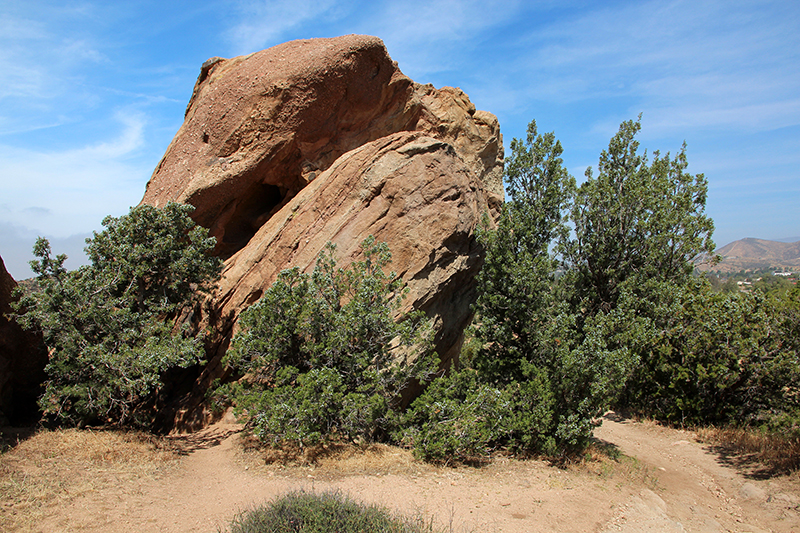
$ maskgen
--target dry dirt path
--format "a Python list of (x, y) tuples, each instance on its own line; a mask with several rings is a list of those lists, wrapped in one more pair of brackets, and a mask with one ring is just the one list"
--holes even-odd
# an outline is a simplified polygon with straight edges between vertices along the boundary
[(691, 432), (672, 429), (649, 423), (640, 423), (620, 418), (610, 413), (594, 434), (597, 438), (615, 445), (623, 454), (635, 458), (652, 471), (655, 482), (653, 490), (644, 488), (618, 509), (612, 521), (602, 531), (645, 532), (679, 531), (696, 532), (800, 532), (800, 496), (797, 482), (784, 477), (771, 479), (755, 470), (744, 473), (727, 463), (725, 456), (695, 441)]
[(719, 456), (694, 441), (689, 433), (626, 420), (609, 415), (595, 435), (635, 460), (559, 469), (537, 461), (499, 460), (485, 468), (436, 468), (411, 461), (406, 452), (389, 448), (371, 459), (351, 458), (314, 468), (283, 468), (260, 465), (253, 457), (242, 453), (236, 426), (223, 422), (194, 435), (175, 438), (185, 453), (177, 465), (162, 476), (121, 482), (108, 490), (83, 495), (49, 514), (41, 524), (41, 531), (154, 532), (211, 532), (223, 530), (235, 513), (291, 490), (341, 490), (360, 501), (377, 503), (402, 512), (433, 518), (447, 530), (480, 532), (689, 531), (777, 532), (800, 531), (798, 482), (783, 478), (751, 479), (722, 463)]

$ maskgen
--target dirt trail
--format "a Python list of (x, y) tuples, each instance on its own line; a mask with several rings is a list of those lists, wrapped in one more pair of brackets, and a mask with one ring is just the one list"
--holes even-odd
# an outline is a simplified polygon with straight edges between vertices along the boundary
[(725, 457), (694, 440), (691, 432), (671, 429), (650, 423), (639, 423), (617, 417), (613, 413), (607, 415), (602, 426), (595, 431), (595, 437), (614, 445), (623, 453), (652, 468), (656, 482), (654, 490), (643, 489), (618, 509), (613, 520), (602, 531), (638, 532), (642, 531), (737, 532), (759, 532), (766, 531), (785, 532), (800, 531), (800, 499), (797, 482), (784, 478), (770, 479), (755, 469), (745, 474), (727, 463)]
[(122, 482), (112, 489), (76, 497), (69, 506), (55, 510), (42, 522), (40, 531), (165, 532), (222, 531), (236, 513), (290, 490), (342, 490), (360, 501), (377, 503), (402, 512), (435, 518), (439, 525), (457, 532), (618, 531), (783, 532), (800, 531), (800, 494), (797, 482), (782, 477), (769, 480), (748, 478), (720, 461), (719, 456), (694, 441), (689, 433), (621, 419), (611, 414), (597, 431), (595, 436), (637, 460), (628, 462), (626, 467), (578, 467), (559, 469), (537, 461), (499, 460), (485, 468), (436, 468), (410, 461), (405, 451), (386, 448), (389, 457), (378, 458), (376, 463), (338, 471), (330, 468), (281, 468), (258, 465), (252, 457), (242, 454), (236, 425), (224, 422), (193, 435), (175, 438), (185, 454), (178, 465), (161, 477)]

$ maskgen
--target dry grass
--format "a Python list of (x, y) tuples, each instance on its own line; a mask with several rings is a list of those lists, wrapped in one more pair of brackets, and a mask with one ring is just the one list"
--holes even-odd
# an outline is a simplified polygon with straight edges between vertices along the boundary
[(302, 448), (288, 445), (281, 448), (274, 448), (262, 445), (255, 437), (243, 435), (239, 440), (240, 450), (240, 460), (251, 468), (274, 472), (277, 466), (282, 475), (306, 477), (312, 470), (316, 478), (334, 479), (357, 475), (418, 475), (436, 468), (417, 460), (409, 450), (403, 448), (381, 444), (327, 444)]
[(718, 428), (710, 427), (696, 430), (697, 439), (701, 442), (713, 445), (715, 453), (720, 454), (724, 461), (739, 468), (756, 469), (765, 475), (775, 475), (786, 474), (800, 470), (800, 438), (787, 436), (748, 428)]
[(271, 475), (278, 473), (287, 477), (306, 478), (310, 475), (317, 479), (334, 480), (350, 476), (375, 475), (394, 475), (414, 477), (455, 474), (469, 472), (473, 475), (492, 477), (505, 476), (540, 468), (545, 470), (555, 468), (581, 475), (586, 474), (603, 480), (629, 484), (642, 485), (655, 490), (657, 486), (657, 477), (653, 469), (635, 459), (599, 443), (592, 443), (584, 454), (556, 466), (553, 461), (538, 457), (518, 457), (500, 454), (493, 460), (482, 462), (479, 466), (461, 464), (448, 466), (436, 465), (416, 459), (411, 451), (404, 448), (382, 444), (357, 445), (351, 444), (332, 444), (303, 448), (287, 446), (276, 448), (264, 446), (258, 439), (243, 434), (239, 441), (239, 461), (253, 471)]
[(0, 531), (34, 530), (37, 523), (51, 511), (85, 494), (99, 492), (123, 480), (158, 476), (176, 463), (176, 453), (162, 445), (160, 440), (139, 433), (81, 430), (42, 431), (18, 443), (0, 456)]

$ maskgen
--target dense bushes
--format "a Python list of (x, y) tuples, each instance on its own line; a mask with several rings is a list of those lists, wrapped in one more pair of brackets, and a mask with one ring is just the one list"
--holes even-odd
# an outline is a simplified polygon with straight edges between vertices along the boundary
[[(537, 135), (535, 122), (530, 124), (526, 143), (514, 139), (506, 172), (508, 199), (496, 229), (485, 229), (480, 236), (486, 248), (486, 263), (478, 279), (477, 323), (476, 336), (481, 345), (472, 361), (463, 361), (461, 371), (436, 381), (414, 405), (411, 417), (417, 427), (408, 433), (423, 456), (440, 460), (452, 455), (483, 454), (498, 446), (549, 453), (582, 449), (591, 436), (595, 418), (615, 402), (632, 370), (639, 364), (643, 351), (636, 349), (653, 324), (635, 308), (619, 304), (620, 300), (644, 301), (649, 286), (681, 286), (691, 278), (691, 258), (714, 249), (709, 236), (714, 226), (703, 213), (707, 184), (702, 176), (687, 175), (684, 149), (673, 160), (656, 152), (652, 162), (639, 153), (635, 138), (640, 122), (624, 122), (601, 156), (598, 176), (587, 170), (587, 179), (579, 188), (562, 166), (560, 143), (551, 134)], [(480, 424), (485, 410), (497, 413), (490, 425)], [(461, 433), (443, 430), (443, 426), (470, 429)], [(565, 270), (556, 276), (559, 265)]]
[(623, 400), (627, 406), (667, 421), (691, 425), (714, 424), (755, 425), (797, 432), (797, 414), (800, 407), (797, 338), (791, 331), (797, 324), (792, 319), (792, 292), (783, 299), (768, 298), (761, 294), (714, 292), (705, 280), (699, 279), (683, 287), (675, 288), (662, 299), (663, 305), (651, 320), (651, 335), (643, 339), (637, 348), (641, 353), (641, 363), (629, 380)]
[(258, 437), (275, 444), (286, 441), (307, 445), (334, 438), (369, 441), (386, 440), (397, 427), (402, 389), (413, 379), (424, 379), (436, 369), (436, 360), (431, 349), (430, 329), (420, 313), (412, 312), (396, 323), (393, 316), (399, 309), (404, 295), (401, 284), (394, 274), (384, 272), (391, 258), (387, 245), (369, 237), (362, 245), (363, 259), (344, 269), (336, 266), (335, 247), (329, 244), (309, 277), (295, 268), (282, 272), (275, 283), (258, 302), (241, 314), (241, 330), (234, 338), (225, 362), (245, 377), (219, 389), (217, 395), (234, 403), (239, 416), (249, 424)]
[[(368, 238), (362, 245), (363, 259), (338, 268), (333, 244), (325, 248), (310, 276), (296, 268), (284, 271), (257, 303), (242, 313), (226, 361), (240, 379), (216, 389), (217, 400), (230, 403), (257, 436), (274, 446), (289, 442), (303, 446), (332, 440), (401, 442), (414, 447), (420, 456), (437, 461), (484, 459), (497, 449), (552, 454), (580, 451), (590, 438), (598, 416), (608, 407), (621, 406), (679, 424), (754, 424), (800, 436), (800, 291), (777, 279), (759, 284), (752, 295), (713, 291), (707, 279), (693, 276), (693, 258), (713, 254), (712, 222), (704, 213), (708, 183), (702, 175), (690, 175), (684, 146), (676, 156), (640, 153), (636, 138), (641, 122), (626, 121), (601, 155), (596, 176), (590, 167), (580, 187), (563, 167), (561, 146), (552, 133), (540, 135), (532, 121), (525, 142), (513, 139), (506, 169), (508, 199), (494, 228), (487, 220), (477, 236), (486, 253), (479, 279), (472, 339), (447, 375), (438, 374), (426, 317), (415, 311), (396, 321), (404, 293), (400, 279), (385, 270), (392, 259), (387, 245)], [(175, 327), (175, 313), (194, 304), (219, 276), (220, 262), (208, 256), (214, 242), (188, 218), (189, 207), (171, 204), (161, 211), (143, 205), (121, 219), (105, 219), (106, 230), (87, 242), (91, 265), (69, 273), (63, 267), (64, 256), (52, 257), (46, 239), (35, 246), (39, 291), (20, 300), (18, 321), (41, 329), (51, 350), (48, 385), (40, 403), (47, 417), (70, 424), (101, 423), (149, 425), (166, 370), (197, 364), (202, 354), (201, 340)], [(415, 379), (431, 383), (405, 412), (402, 408), (403, 388)]]
[(557, 262), (550, 250), (564, 245), (568, 236), (566, 216), (575, 191), (575, 181), (562, 166), (561, 146), (552, 133), (539, 136), (534, 122), (530, 124), (526, 143), (514, 139), (506, 170), (508, 198), (496, 229), (485, 228), (479, 236), (486, 249), (485, 265), (478, 278), (477, 325), (475, 332), (478, 348), (473, 358), (461, 360), (461, 370), (439, 379), (412, 405), (406, 437), (423, 457), (434, 460), (465, 459), (485, 456), (498, 447), (552, 454), (581, 448), (591, 435), (593, 418), (613, 399), (628, 363), (623, 353), (608, 346), (598, 329), (581, 336), (581, 318), (562, 300), (560, 281), (555, 278)]
[(686, 424), (743, 421), (791, 424), (797, 409), (797, 329), (797, 305), (758, 297), (714, 293), (705, 280), (693, 277), (693, 258), (713, 253), (713, 222), (704, 214), (707, 186), (704, 176), (688, 174), (685, 147), (674, 157), (640, 154), (637, 140), (639, 121), (624, 122), (601, 156), (597, 176), (589, 168), (586, 181), (578, 187), (562, 165), (560, 144), (552, 133), (540, 135), (532, 122), (525, 142), (515, 139), (506, 169), (508, 200), (494, 229), (487, 223), (478, 233), (487, 255), (479, 277), (473, 340), (448, 374), (436, 377), (404, 414), (393, 401), (404, 380), (429, 373), (431, 360), (423, 353), (415, 365), (391, 364), (389, 338), (411, 339), (411, 327), (420, 317), (393, 326), (390, 312), (398, 306), (397, 287), (381, 271), (387, 260), (375, 260), (374, 242), (364, 243), (367, 260), (350, 273), (335, 269), (332, 249), (327, 251), (310, 278), (295, 270), (285, 272), (259, 303), (242, 316), (243, 331), (234, 341), (229, 361), (246, 379), (224, 389), (260, 437), (275, 444), (287, 439), (306, 444), (330, 438), (394, 440), (413, 447), (420, 456), (435, 461), (467, 461), (486, 458), (496, 449), (552, 454), (580, 451), (589, 441), (598, 416), (609, 407), (622, 405), (669, 421)]
[(41, 329), (50, 352), (45, 391), (39, 402), (45, 417), (67, 425), (104, 424), (147, 426), (153, 421), (162, 376), (168, 369), (188, 367), (201, 361), (203, 353), (202, 340), (176, 328), (172, 320), (181, 308), (195, 304), (205, 291), (210, 290), (220, 273), (221, 261), (208, 255), (215, 241), (189, 218), (190, 206), (170, 204), (160, 210), (150, 206), (138, 206), (120, 218), (107, 217), (102, 223), (107, 229), (87, 240), (86, 251), (92, 264), (68, 273), (63, 266), (66, 255), (52, 257), (48, 240), (40, 238), (35, 244), (32, 267), (37, 276), (38, 291), (25, 295), (17, 306), (17, 319), (24, 327)]

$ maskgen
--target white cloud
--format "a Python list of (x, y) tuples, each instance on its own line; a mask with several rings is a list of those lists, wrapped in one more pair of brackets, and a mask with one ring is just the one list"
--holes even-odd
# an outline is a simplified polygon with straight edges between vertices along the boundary
[(537, 77), (524, 77), (534, 96), (567, 103), (608, 98), (627, 98), (634, 114), (643, 111), (650, 118), (651, 126), (666, 134), (693, 128), (771, 129), (800, 123), (800, 109), (796, 95), (800, 92), (800, 71), (795, 67), (800, 59), (800, 38), (796, 30), (797, 19), (796, 10), (785, 14), (776, 3), (760, 9), (741, 3), (675, 1), (638, 3), (598, 9), (569, 20), (562, 20), (534, 34), (521, 46), (531, 46), (534, 52), (517, 73), (533, 72)]
[(107, 160), (122, 157), (134, 151), (143, 145), (143, 131), (147, 120), (141, 113), (128, 113), (118, 112), (115, 118), (123, 125), (124, 129), (118, 138), (108, 142), (101, 143), (65, 153), (72, 159), (78, 161), (84, 161), (89, 158)]
[(16, 134), (49, 128), (69, 121), (91, 107), (96, 99), (92, 89), (87, 89), (86, 79), (96, 74), (98, 64), (111, 62), (102, 52), (96, 37), (84, 25), (87, 15), (68, 7), (52, 5), (38, 5), (35, 1), (29, 9), (14, 5), (0, 5), (0, 70), (3, 74), (3, 82), (0, 86), (0, 135)]
[(234, 43), (235, 53), (239, 55), (251, 53), (282, 42), (286, 33), (309, 21), (335, 15), (337, 4), (334, 0), (259, 0), (238, 2), (238, 10), (241, 14), (241, 20), (228, 31), (228, 38)]
[(414, 0), (401, 3), (388, 2), (368, 18), (357, 23), (361, 32), (377, 35), (383, 39), (393, 59), (397, 60), (401, 69), (417, 81), (428, 82), (431, 76), (438, 73), (458, 71), (461, 78), (480, 67), (475, 60), (479, 58), (482, 64), (488, 59), (483, 56), (489, 30), (516, 20), (522, 10), (523, 1), (438, 0)]
[(107, 63), (111, 60), (102, 53), (91, 43), (86, 40), (81, 40), (65, 39), (62, 43), (59, 55), (63, 58), (69, 58), (74, 62)]
[(53, 152), (17, 148), (0, 144), (0, 182), (4, 193), (0, 204), (0, 222), (15, 223), (35, 231), (59, 237), (64, 237), (99, 227), (101, 219), (108, 214), (121, 215), (143, 194), (145, 181), (151, 171), (130, 161), (143, 143), (144, 118), (141, 114), (119, 112), (116, 117), (123, 127), (116, 139), (75, 149)]
[(471, 51), (480, 46), (483, 32), (505, 22), (514, 21), (523, 4), (520, 0), (411, 0), (404, 2), (356, 2), (297, 0), (262, 1), (242, 2), (238, 3), (238, 20), (228, 32), (237, 54), (247, 54), (291, 39), (358, 33), (378, 36), (384, 40), (393, 58), (399, 61), (401, 68), (414, 76), (419, 76), (459, 68), (469, 62)]
[(386, 29), (390, 37), (421, 45), (442, 41), (454, 43), (459, 42), (474, 42), (479, 33), (486, 29), (513, 18), (520, 5), (519, 1), (440, 0), (436, 1), (414, 0), (401, 3), (389, 3), (386, 8), (380, 15), (381, 19), (386, 21)]
[(17, 40), (39, 39), (46, 35), (43, 25), (41, 22), (28, 19), (15, 17), (9, 13), (5, 13), (0, 22), (0, 39)]

